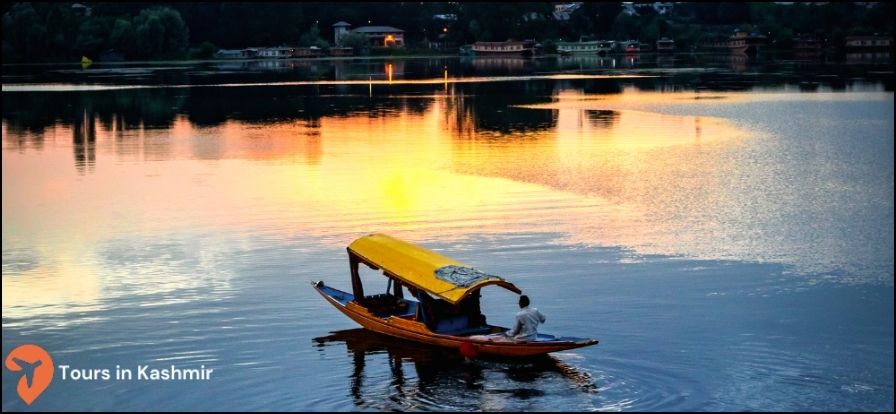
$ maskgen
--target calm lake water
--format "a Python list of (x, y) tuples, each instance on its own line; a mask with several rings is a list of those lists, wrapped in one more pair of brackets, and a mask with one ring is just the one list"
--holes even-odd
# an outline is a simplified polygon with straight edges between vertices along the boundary
[[(327, 410), (890, 411), (894, 408), (894, 167), (893, 66), (891, 61), (751, 60), (735, 56), (637, 56), (525, 59), (446, 58), (188, 63), (115, 66), (3, 66), (2, 121), (2, 347), (4, 356), (23, 342), (39, 344), (60, 364), (76, 368), (214, 368), (206, 381), (63, 380), (58, 369), (50, 387), (29, 407), (15, 395), (16, 374), (3, 369), (2, 410)], [(456, 353), (417, 346), (365, 331), (330, 306), (308, 284), (314, 279), (349, 290), (346, 244), (370, 232), (386, 232), (512, 280), (548, 318), (541, 332), (599, 339), (601, 344), (530, 361), (462, 360)], [(482, 309), (492, 323), (511, 324), (517, 296), (498, 288), (485, 288)], [(373, 278), (366, 291), (385, 290), (385, 279)]]

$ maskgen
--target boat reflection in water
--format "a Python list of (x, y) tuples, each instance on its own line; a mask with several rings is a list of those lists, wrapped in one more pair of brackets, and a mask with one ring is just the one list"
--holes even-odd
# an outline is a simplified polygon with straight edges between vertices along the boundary
[[(598, 392), (598, 388), (590, 374), (579, 370), (550, 355), (521, 359), (510, 359), (491, 357), (466, 361), (457, 351), (403, 340), (360, 328), (333, 332), (329, 335), (312, 339), (314, 343), (325, 354), (331, 346), (344, 343), (353, 361), (353, 368), (350, 377), (350, 394), (358, 406), (382, 409), (457, 409), (490, 410), (507, 408), (507, 398), (523, 400), (557, 393), (558, 382), (565, 390), (588, 395)], [(386, 356), (390, 378), (377, 377), (385, 364), (380, 363), (382, 356)], [(413, 372), (406, 368), (413, 365)]]

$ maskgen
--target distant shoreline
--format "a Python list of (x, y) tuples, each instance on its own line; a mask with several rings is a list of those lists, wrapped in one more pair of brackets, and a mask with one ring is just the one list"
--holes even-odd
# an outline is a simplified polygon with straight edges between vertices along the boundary
[[(275, 59), (269, 58), (213, 59), (179, 59), (145, 60), (102, 61), (93, 61), (90, 66), (109, 66), (170, 65), (215, 63), (275, 62), (322, 62), (356, 60), (404, 60), (444, 58), (499, 59), (511, 58), (520, 59), (565, 58), (601, 57), (648, 56), (678, 56), (682, 55), (703, 56), (738, 56), (740, 55), (716, 50), (706, 50), (688, 51), (682, 50), (669, 53), (664, 52), (648, 51), (630, 55), (620, 52), (615, 52), (604, 55), (579, 54), (570, 56), (564, 56), (556, 53), (535, 55), (527, 57), (519, 56), (471, 56), (456, 54), (384, 55), (329, 56), (323, 57), (296, 57)], [(1, 63), (1, 67), (56, 66), (81, 65), (81, 61), (52, 61), (50, 62), (29, 62)], [(751, 57), (751, 60), (763, 60), (783, 58), (790, 61), (793, 52), (785, 50), (767, 50), (762, 57)], [(826, 55), (840, 61), (848, 54), (842, 51)]]
[[(393, 55), (371, 56), (334, 56), (310, 58), (306, 57), (300, 57), (280, 59), (259, 58), (237, 59), (176, 59), (154, 60), (99, 61), (93, 61), (91, 65), (102, 64), (114, 64), (118, 65), (143, 64), (203, 63), (224, 62), (246, 62), (269, 61), (323, 61), (346, 60), (360, 59), (369, 60), (402, 59), (443, 58), (461, 57), (457, 54), (437, 54), (435, 55)], [(78, 61), (23, 62), (11, 63), (3, 63), (2, 66), (56, 65), (61, 65), (82, 64)]]

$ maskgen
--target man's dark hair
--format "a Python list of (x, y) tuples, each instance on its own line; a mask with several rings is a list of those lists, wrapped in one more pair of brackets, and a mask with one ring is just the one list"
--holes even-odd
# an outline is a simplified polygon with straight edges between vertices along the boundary
[(520, 308), (522, 308), (528, 306), (530, 303), (530, 301), (527, 295), (521, 295), (519, 299), (519, 304)]

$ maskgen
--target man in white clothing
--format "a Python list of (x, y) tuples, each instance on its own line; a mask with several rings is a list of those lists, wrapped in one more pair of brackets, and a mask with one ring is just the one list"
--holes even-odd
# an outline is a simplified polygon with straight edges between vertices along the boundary
[(519, 301), (519, 305), (521, 309), (516, 315), (516, 323), (513, 329), (505, 333), (505, 336), (517, 341), (534, 341), (537, 337), (537, 327), (539, 323), (544, 323), (547, 318), (535, 308), (529, 308), (530, 301), (527, 295), (521, 295)]

